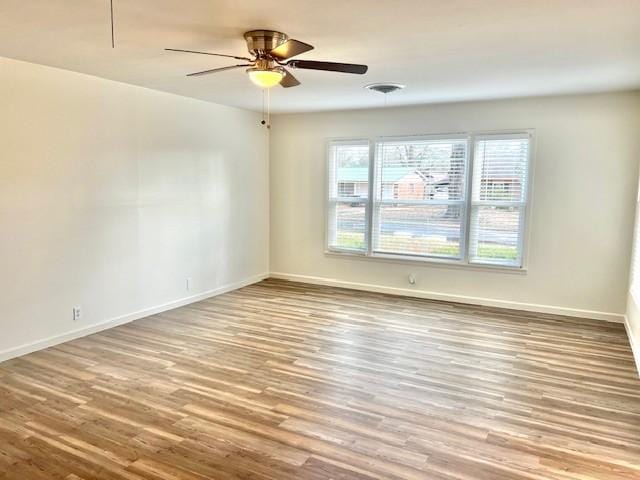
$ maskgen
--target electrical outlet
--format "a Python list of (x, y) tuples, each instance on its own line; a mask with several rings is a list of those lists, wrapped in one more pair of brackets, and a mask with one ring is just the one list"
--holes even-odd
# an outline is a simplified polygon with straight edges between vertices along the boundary
[(191, 291), (192, 287), (192, 277), (187, 277), (186, 280), (186, 289), (187, 291)]
[(73, 319), (74, 321), (78, 321), (81, 319), (82, 315), (82, 311), (80, 306), (76, 306), (74, 307), (73, 308)]

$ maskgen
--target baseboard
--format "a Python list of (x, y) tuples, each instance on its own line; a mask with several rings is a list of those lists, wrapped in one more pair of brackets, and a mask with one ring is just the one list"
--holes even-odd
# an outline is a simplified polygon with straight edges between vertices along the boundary
[(61, 334), (9, 349), (0, 351), (0, 362), (53, 346), (124, 324), (152, 315), (176, 308), (196, 302), (253, 284), (263, 280), (270, 276), (266, 273), (250, 277), (241, 281), (226, 285), (194, 295), (117, 317), (95, 324)]
[(636, 366), (637, 371), (640, 378), (640, 346), (635, 341), (629, 322), (628, 318), (625, 314), (624, 319), (625, 330), (627, 334)]
[(601, 320), (618, 323), (624, 323), (624, 315), (615, 313), (570, 308), (548, 305), (536, 304), (461, 295), (438, 292), (391, 287), (362, 283), (358, 283), (329, 278), (277, 272), (272, 272), (269, 277), (279, 279), (359, 290), (420, 298), (494, 307), (560, 315)]

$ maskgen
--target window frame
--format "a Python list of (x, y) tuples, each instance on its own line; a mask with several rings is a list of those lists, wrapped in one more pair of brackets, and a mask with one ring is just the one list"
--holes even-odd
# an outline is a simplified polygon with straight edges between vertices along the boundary
[[(395, 257), (424, 259), (428, 261), (441, 261), (458, 263), (465, 258), (467, 247), (467, 210), (469, 203), (467, 197), (469, 193), (468, 186), (471, 179), (469, 175), (471, 162), (470, 153), (470, 147), (471, 137), (466, 133), (462, 134), (395, 136), (378, 137), (372, 140), (374, 162), (372, 166), (374, 183), (370, 188), (372, 217), (371, 222), (370, 242), (371, 258), (380, 256), (391, 258)], [(408, 200), (376, 198), (376, 171), (378, 167), (377, 144), (387, 142), (445, 141), (462, 140), (466, 143), (465, 158), (466, 163), (464, 179), (465, 185), (463, 199), (458, 201), (454, 200)], [(381, 206), (385, 204), (389, 205), (394, 204), (409, 205), (413, 204), (422, 206), (431, 205), (459, 205), (461, 209), (460, 238), (460, 258), (432, 255), (424, 255), (376, 251), (373, 244), (373, 229), (376, 224), (375, 217)]]
[(467, 235), (470, 234), (474, 206), (494, 206), (499, 202), (495, 201), (474, 201), (472, 195), (473, 171), (475, 167), (475, 152), (476, 142), (489, 139), (492, 140), (503, 140), (527, 138), (529, 141), (527, 152), (527, 165), (525, 177), (526, 183), (526, 187), (523, 192), (523, 196), (524, 200), (519, 202), (502, 202), (505, 206), (509, 203), (521, 209), (525, 220), (520, 222), (518, 234), (518, 248), (520, 265), (510, 265), (497, 262), (484, 262), (472, 261), (470, 257), (470, 240), (469, 236), (467, 238), (466, 262), (470, 265), (495, 266), (504, 268), (519, 269), (526, 269), (526, 259), (528, 256), (526, 250), (528, 243), (527, 239), (529, 218), (529, 211), (531, 188), (532, 169), (531, 165), (532, 159), (533, 131), (524, 131), (516, 132), (510, 131), (508, 132), (478, 133), (473, 134), (472, 138), (471, 157), (471, 172), (469, 189), (467, 193), (469, 195), (467, 201), (468, 202)]
[[(370, 197), (371, 191), (371, 182), (373, 177), (372, 158), (372, 146), (371, 139), (360, 137), (358, 138), (351, 138), (329, 139), (327, 142), (326, 152), (325, 179), (324, 183), (325, 197), (325, 253), (338, 253), (344, 255), (355, 255), (360, 256), (369, 255), (370, 246), (372, 242), (370, 241), (371, 205)], [(336, 197), (332, 198), (330, 194), (330, 182), (332, 182), (332, 160), (331, 149), (333, 145), (341, 145), (362, 145), (367, 144), (369, 152), (368, 190), (366, 199), (362, 199), (345, 197), (340, 197), (336, 183)], [(341, 203), (365, 203), (365, 222), (364, 237), (365, 249), (358, 249), (342, 248), (330, 245), (330, 234), (329, 221), (333, 204), (337, 205)]]
[[(426, 264), (432, 266), (461, 268), (477, 270), (501, 270), (511, 273), (526, 273), (528, 269), (528, 257), (532, 202), (535, 150), (535, 128), (523, 129), (468, 131), (451, 133), (358, 137), (326, 138), (326, 142), (324, 194), (325, 222), (325, 255), (337, 257), (397, 263), (416, 264)], [(373, 246), (373, 226), (376, 201), (374, 195), (378, 143), (393, 141), (448, 140), (453, 139), (467, 139), (465, 183), (465, 200), (461, 210), (463, 215), (460, 241), (461, 255), (459, 259), (442, 257), (374, 252)], [(523, 211), (524, 219), (520, 226), (519, 237), (520, 265), (512, 265), (497, 263), (480, 263), (470, 261), (470, 234), (473, 203), (472, 194), (476, 140), (487, 138), (501, 139), (508, 138), (528, 138), (529, 142), (526, 177), (527, 183), (524, 193), (525, 199)], [(331, 202), (329, 184), (331, 176), (331, 145), (341, 144), (369, 143), (369, 174), (368, 195), (365, 202), (365, 249), (357, 250), (330, 246), (329, 237), (329, 218)]]

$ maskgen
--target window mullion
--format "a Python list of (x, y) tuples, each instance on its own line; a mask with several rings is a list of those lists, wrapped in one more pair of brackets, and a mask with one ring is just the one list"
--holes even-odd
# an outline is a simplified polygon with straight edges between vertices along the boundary
[(513, 207), (518, 208), (525, 207), (527, 202), (521, 201), (513, 201), (491, 200), (480, 200), (478, 201), (473, 201), (471, 202), (473, 206), (484, 206), (507, 207)]
[(381, 199), (376, 201), (381, 205), (410, 205), (425, 206), (434, 205), (439, 206), (448, 205), (455, 205), (464, 206), (466, 202), (465, 200), (427, 200), (429, 199), (421, 200), (412, 200), (390, 199)]
[(369, 140), (369, 161), (368, 184), (368, 194), (366, 212), (366, 255), (372, 255), (373, 249), (373, 235), (374, 209), (375, 183), (376, 179), (375, 172), (375, 158), (376, 154), (375, 147), (375, 142)]
[(467, 264), (469, 263), (469, 249), (472, 210), (473, 206), (472, 199), (473, 170), (474, 166), (475, 142), (474, 136), (470, 136), (467, 141), (467, 166), (465, 190), (464, 223), (463, 242), (462, 261)]

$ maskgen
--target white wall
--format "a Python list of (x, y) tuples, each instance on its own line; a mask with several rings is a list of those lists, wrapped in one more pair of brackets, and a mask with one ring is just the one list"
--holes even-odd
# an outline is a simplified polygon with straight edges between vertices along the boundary
[[(337, 284), (393, 289), (409, 289), (416, 295), (617, 320), (621, 320), (625, 307), (640, 135), (640, 92), (537, 98), (502, 101), (433, 105), (416, 107), (307, 114), (276, 115), (272, 123), (270, 153), (271, 239), (271, 271), (286, 278)], [(385, 262), (380, 260), (338, 258), (324, 254), (325, 144), (327, 138), (437, 133), (525, 128), (536, 128), (528, 273), (518, 274), (479, 269)], [(415, 288), (408, 285), (408, 273), (415, 273), (418, 280)]]
[[(72, 331), (111, 321), (116, 323), (152, 312), (153, 308), (228, 286), (254, 280), (268, 271), (268, 136), (257, 114), (56, 69), (0, 58), (0, 359), (74, 335)], [(72, 322), (73, 305), (82, 305), (83, 319)], [(186, 290), (186, 277), (194, 279), (191, 291)]]
[[(640, 286), (640, 278), (636, 278), (640, 273), (640, 235), (640, 203), (640, 192), (638, 192), (636, 207), (636, 212), (634, 230), (634, 242), (630, 264), (631, 271), (627, 301), (627, 306), (625, 318), (625, 324), (631, 347), (633, 351), (639, 374), (640, 372), (640, 303), (638, 303)], [(640, 161), (640, 150), (637, 157)]]
[(625, 321), (626, 319), (625, 325), (636, 364), (638, 372), (640, 373), (640, 306), (636, 301), (633, 295), (629, 292)]

